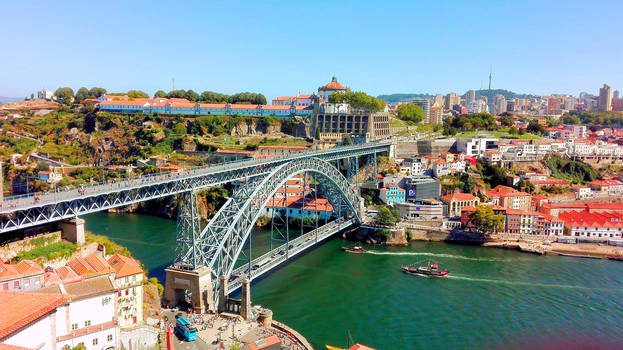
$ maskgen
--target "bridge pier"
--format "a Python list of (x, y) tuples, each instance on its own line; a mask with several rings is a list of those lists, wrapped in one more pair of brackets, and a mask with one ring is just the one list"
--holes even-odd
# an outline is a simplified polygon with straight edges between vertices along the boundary
[(227, 310), (227, 302), (228, 296), (229, 282), (227, 277), (225, 276), (220, 276), (219, 279), (219, 290), (218, 311), (219, 313)]
[(241, 301), (240, 310), (240, 314), (243, 318), (247, 320), (252, 317), (251, 290), (251, 281), (247, 278), (242, 281)]
[(202, 267), (192, 270), (181, 269), (173, 267), (165, 269), (166, 275), (164, 297), (171, 305), (176, 306), (185, 299), (184, 291), (191, 291), (191, 305), (194, 312), (203, 313), (209, 310), (215, 311), (211, 275), (211, 269), (206, 267)]
[(79, 245), (83, 245), (85, 242), (85, 232), (84, 228), (85, 220), (77, 217), (76, 218), (67, 220), (61, 221), (59, 225), (62, 232), (61, 237), (66, 240)]

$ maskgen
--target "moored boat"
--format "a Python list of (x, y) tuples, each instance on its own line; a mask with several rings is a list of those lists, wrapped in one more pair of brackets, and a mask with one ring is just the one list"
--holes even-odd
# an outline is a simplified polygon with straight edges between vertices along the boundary
[(360, 254), (367, 252), (363, 247), (359, 245), (356, 245), (352, 247), (342, 247), (342, 250), (347, 251), (345, 252)]
[(438, 264), (429, 260), (427, 260), (426, 264), (422, 266), (417, 263), (406, 265), (401, 266), (401, 269), (406, 273), (419, 275), (423, 276), (438, 277), (444, 277), (448, 275), (450, 271), (442, 270), (440, 269)]
[(623, 256), (619, 255), (610, 255), (606, 257), (610, 260), (623, 261)]

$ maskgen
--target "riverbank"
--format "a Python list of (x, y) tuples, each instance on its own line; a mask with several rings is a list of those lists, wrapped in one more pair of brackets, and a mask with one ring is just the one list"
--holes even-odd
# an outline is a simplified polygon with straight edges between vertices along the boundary
[(517, 250), (519, 251), (541, 255), (561, 255), (575, 257), (598, 258), (604, 259), (610, 256), (623, 255), (623, 247), (617, 247), (599, 243), (566, 243), (552, 242), (556, 237), (521, 235), (492, 235), (484, 239), (481, 235), (464, 232), (460, 233), (454, 233), (438, 231), (418, 230), (409, 230), (409, 237), (411, 241), (444, 242), (465, 243), (478, 245), (486, 247)]

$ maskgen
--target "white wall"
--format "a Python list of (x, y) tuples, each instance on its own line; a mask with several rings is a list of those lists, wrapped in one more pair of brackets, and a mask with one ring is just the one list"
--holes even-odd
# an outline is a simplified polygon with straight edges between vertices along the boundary
[[(55, 350), (53, 346), (53, 339), (51, 327), (53, 323), (53, 315), (56, 313), (54, 312), (31, 324), (17, 333), (6, 339), (2, 343), (34, 349), (36, 348), (40, 350)], [(42, 347), (38, 347), (42, 345)]]
[[(85, 322), (90, 320), (92, 326), (113, 320), (115, 313), (115, 309), (114, 307), (116, 294), (110, 292), (109, 294), (101, 295), (76, 301), (72, 302), (69, 307), (70, 309), (70, 331), (71, 329), (71, 325), (77, 323), (78, 325), (78, 329), (85, 327)], [(102, 302), (108, 297), (108, 302), (106, 303)]]

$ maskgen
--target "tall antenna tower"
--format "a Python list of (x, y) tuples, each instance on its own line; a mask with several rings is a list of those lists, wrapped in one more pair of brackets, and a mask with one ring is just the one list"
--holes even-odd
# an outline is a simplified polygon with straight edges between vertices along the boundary
[(490, 71), (489, 80), (488, 90), (491, 91), (492, 74), (492, 67), (490, 67)]
[(175, 84), (174, 86), (175, 82), (175, 80), (176, 79), (172, 78), (172, 91), (176, 90), (175, 89)]

